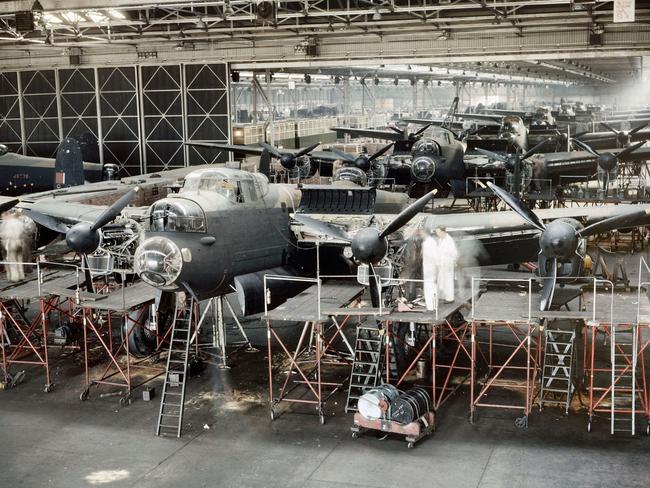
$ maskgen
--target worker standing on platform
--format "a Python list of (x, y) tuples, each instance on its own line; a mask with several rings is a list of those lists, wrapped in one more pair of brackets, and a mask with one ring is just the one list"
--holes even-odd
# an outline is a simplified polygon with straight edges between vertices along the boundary
[(436, 310), (437, 294), (438, 261), (439, 255), (438, 249), (439, 245), (437, 239), (428, 232), (422, 241), (422, 263), (423, 285), (425, 302), (427, 310)]
[(445, 227), (441, 226), (436, 228), (436, 234), (438, 238), (438, 270), (437, 281), (439, 297), (446, 303), (452, 303), (454, 300), (454, 280), (455, 264), (458, 258), (458, 253), (455, 242), (447, 232)]
[(5, 266), (8, 281), (12, 282), (16, 282), (24, 279), (23, 257), (24, 237), (24, 223), (18, 217), (15, 212), (6, 212), (2, 217), (2, 222), (0, 225), (0, 236), (7, 263)]

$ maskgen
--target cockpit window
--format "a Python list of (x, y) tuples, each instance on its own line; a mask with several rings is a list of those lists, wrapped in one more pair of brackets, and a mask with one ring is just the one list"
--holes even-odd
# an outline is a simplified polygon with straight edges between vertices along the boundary
[(152, 205), (150, 213), (150, 230), (156, 232), (206, 232), (205, 216), (199, 205), (192, 201), (183, 199), (163, 199)]
[(183, 191), (213, 192), (221, 195), (227, 198), (234, 203), (252, 202), (261, 198), (268, 192), (268, 180), (264, 175), (258, 174), (249, 174), (243, 173), (234, 177), (217, 170), (199, 173), (195, 175), (188, 175), (184, 186)]

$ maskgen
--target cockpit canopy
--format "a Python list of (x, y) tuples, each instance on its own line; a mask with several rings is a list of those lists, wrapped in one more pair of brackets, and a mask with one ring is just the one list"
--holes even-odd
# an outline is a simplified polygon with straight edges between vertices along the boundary
[(258, 173), (236, 172), (236, 174), (230, 174), (230, 172), (217, 169), (209, 169), (191, 173), (187, 176), (181, 193), (190, 192), (211, 192), (224, 196), (233, 203), (239, 203), (255, 201), (263, 197), (267, 193), (269, 188), (267, 178), (263, 175)]
[(150, 209), (149, 222), (150, 230), (154, 232), (206, 232), (206, 225), (205, 216), (200, 206), (196, 203), (190, 200), (179, 198), (171, 198), (167, 199), (163, 199), (153, 204)]

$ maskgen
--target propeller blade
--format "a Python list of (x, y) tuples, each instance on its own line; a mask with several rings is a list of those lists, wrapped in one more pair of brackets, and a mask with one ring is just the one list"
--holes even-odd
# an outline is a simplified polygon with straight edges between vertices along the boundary
[(368, 161), (373, 161), (385, 153), (392, 147), (393, 147), (394, 143), (388, 144), (390, 145), (385, 146), (378, 151), (371, 155), (368, 159)]
[(340, 150), (332, 146), (331, 151), (338, 155), (340, 158), (347, 162), (351, 163), (355, 161), (356, 157), (350, 154)]
[(631, 154), (645, 144), (646, 141), (642, 141), (637, 143), (626, 148), (617, 155), (617, 159), (620, 160)]
[(276, 158), (280, 158), (281, 154), (278, 149), (271, 145), (265, 142), (261, 142), (260, 145), (264, 148), (268, 150), (270, 154), (274, 156)]
[(348, 242), (352, 240), (351, 239), (348, 234), (339, 228), (327, 222), (312, 218), (300, 213), (294, 214), (294, 219), (312, 230), (322, 235)]
[(429, 192), (410, 205), (405, 209), (392, 221), (388, 225), (381, 233), (378, 237), (381, 239), (397, 231), (409, 222), (414, 216), (423, 211), (424, 208), (437, 192), (437, 189), (432, 190), (434, 191)]
[(65, 223), (50, 216), (31, 210), (26, 210), (25, 212), (29, 218), (30, 218), (36, 223), (41, 226), (62, 234), (66, 234), (70, 227), (70, 226)]
[(92, 275), (88, 263), (87, 255), (83, 253), (82, 258), (82, 267), (84, 268), (85, 284), (87, 292), (94, 293), (94, 288), (92, 280)]
[(381, 292), (380, 286), (378, 282), (378, 278), (374, 270), (374, 267), (370, 262), (369, 267), (369, 285), (371, 301), (373, 307), (378, 308), (380, 304)]
[(321, 143), (319, 142), (300, 150), (298, 153), (296, 153), (294, 157), (297, 158), (301, 157), (311, 152), (318, 147)]
[(388, 128), (398, 134), (402, 135), (402, 136), (404, 135), (404, 131), (396, 127), (392, 126), (388, 126)]
[(591, 154), (596, 157), (599, 157), (600, 155), (598, 152), (585, 143), (579, 140), (572, 138), (571, 141), (577, 146), (581, 149)]
[(543, 286), (541, 295), (540, 300), (540, 311), (549, 311), (552, 304), (557, 278), (557, 259), (553, 257), (552, 268), (553, 266), (551, 277), (544, 277)]
[(572, 137), (573, 139), (577, 139), (589, 133), (589, 131), (583, 131), (573, 135)]
[(604, 127), (611, 132), (618, 136), (620, 132), (612, 127), (608, 124), (604, 122), (600, 122), (600, 125)]
[(646, 208), (642, 210), (637, 210), (610, 217), (589, 225), (578, 231), (577, 234), (582, 237), (585, 237), (610, 231), (616, 229), (631, 227), (648, 223), (650, 223), (650, 208)]
[(269, 151), (266, 149), (264, 149), (260, 157), (259, 167), (258, 169), (260, 173), (268, 177), (270, 177), (271, 160)]
[(419, 136), (424, 132), (430, 127), (434, 124), (430, 123), (428, 124), (427, 124), (421, 128), (412, 135), (416, 136)]
[(539, 143), (531, 149), (526, 152), (521, 158), (522, 161), (535, 154), (542, 147), (554, 138), (549, 138), (545, 139)]
[(507, 164), (509, 161), (508, 157), (493, 152), (482, 148), (477, 148), (476, 150), (480, 153), (492, 159), (496, 159), (497, 160)]
[(10, 198), (12, 199), (7, 199), (1, 202), (0, 205), (0, 213), (3, 213), (9, 210), (21, 201), (17, 198)]
[(649, 125), (650, 123), (645, 123), (634, 128), (628, 132), (629, 135), (633, 135), (635, 134)]
[(536, 228), (541, 231), (545, 230), (545, 226), (543, 223), (535, 213), (519, 199), (505, 190), (496, 185), (491, 182), (487, 182), (488, 187), (505, 203), (523, 219)]
[(96, 220), (93, 224), (90, 229), (93, 232), (101, 228), (116, 218), (121, 212), (132, 200), (140, 188), (135, 187), (121, 197), (103, 212)]

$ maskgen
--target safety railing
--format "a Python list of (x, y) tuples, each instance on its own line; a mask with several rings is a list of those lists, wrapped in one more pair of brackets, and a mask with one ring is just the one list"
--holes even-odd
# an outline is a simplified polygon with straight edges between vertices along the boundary
[[(132, 272), (131, 270), (115, 268), (93, 268), (82, 264), (66, 263), (42, 260), (38, 260), (34, 262), (6, 261), (0, 261), (0, 265), (5, 268), (5, 272), (11, 266), (16, 266), (32, 268), (36, 270), (36, 276), (37, 292), (38, 296), (43, 296), (43, 284), (45, 283), (46, 273), (58, 270), (68, 270), (75, 274), (76, 282), (74, 286), (75, 296), (75, 304), (79, 305), (81, 302), (82, 283), (85, 282), (85, 275), (87, 271), (92, 276), (111, 276), (119, 275), (122, 294), (122, 304), (124, 309), (126, 302), (126, 275)], [(19, 285), (29, 280), (22, 279), (14, 283)]]

